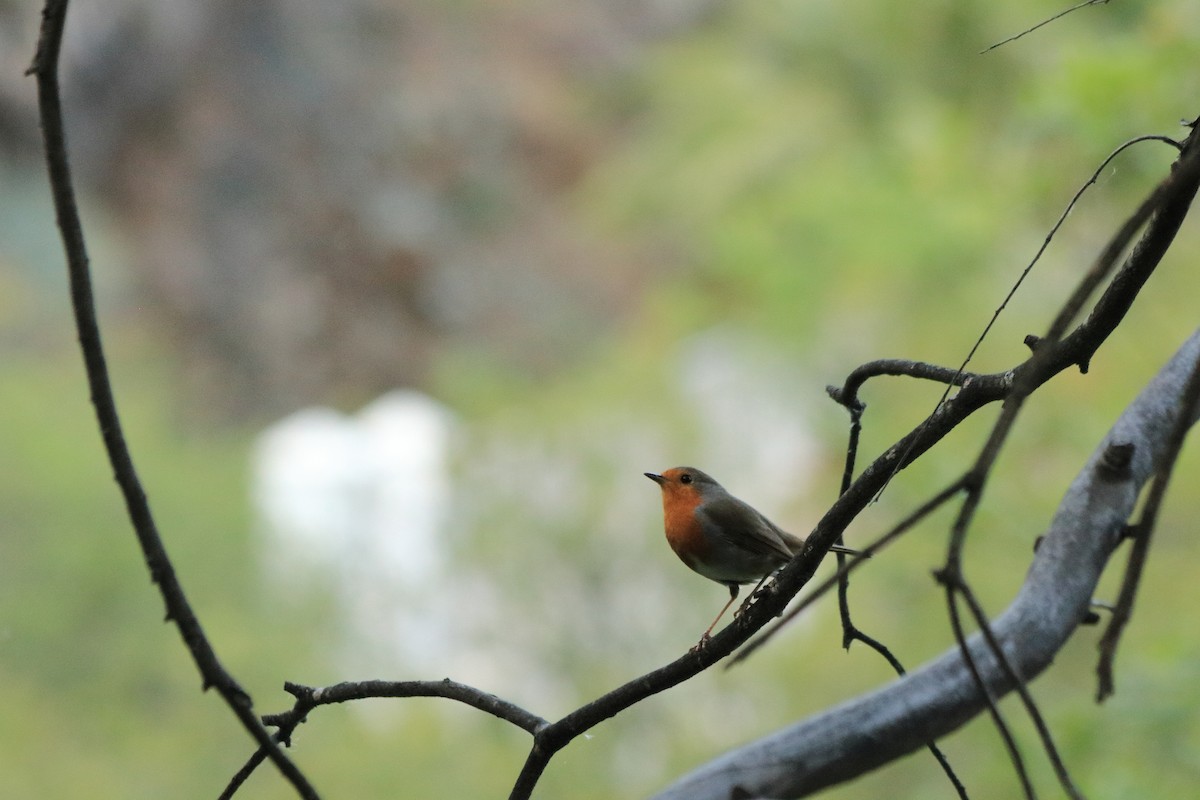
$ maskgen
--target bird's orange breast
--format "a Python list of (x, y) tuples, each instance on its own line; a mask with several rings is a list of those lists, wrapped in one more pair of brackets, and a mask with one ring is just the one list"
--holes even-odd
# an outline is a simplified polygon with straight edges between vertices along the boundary
[(686, 565), (695, 570), (697, 562), (705, 559), (710, 548), (702, 527), (695, 513), (702, 500), (698, 492), (675, 489), (664, 492), (663, 500), (664, 512), (664, 528), (667, 541), (673, 550)]

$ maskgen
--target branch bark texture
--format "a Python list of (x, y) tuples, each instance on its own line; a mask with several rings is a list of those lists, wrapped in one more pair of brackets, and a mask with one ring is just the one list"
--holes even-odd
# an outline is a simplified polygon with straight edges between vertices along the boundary
[[(1141, 487), (1151, 477), (1168, 442), (1191, 373), (1200, 357), (1199, 329), (1125, 410), (1065, 494), (1016, 599), (991, 625), (1007, 657), (1025, 681), (1030, 681), (1048, 666), (1087, 612), (1096, 585), (1133, 512)], [(725, 755), (681, 778), (657, 796), (661, 800), (723, 800), (730, 797), (797, 798), (862, 774), (913, 751), (957, 729), (987, 707), (957, 647), (897, 681)], [(1014, 688), (979, 633), (967, 642), (992, 697), (999, 697)], [(1197, 422), (1193, 411), (1189, 424)]]

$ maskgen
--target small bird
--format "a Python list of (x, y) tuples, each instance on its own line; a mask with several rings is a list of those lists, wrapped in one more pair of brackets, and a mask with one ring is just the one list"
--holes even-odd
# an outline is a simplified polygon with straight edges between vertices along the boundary
[[(684, 563), (694, 571), (729, 588), (730, 598), (700, 639), (696, 649), (706, 644), (713, 629), (738, 596), (740, 585), (758, 581), (760, 585), (771, 573), (791, 560), (803, 547), (804, 539), (785, 532), (748, 504), (734, 497), (710, 476), (696, 468), (683, 466), (670, 469), (661, 474), (643, 473), (662, 489), (665, 534), (669, 545)], [(866, 557), (862, 552), (835, 545), (832, 551)]]

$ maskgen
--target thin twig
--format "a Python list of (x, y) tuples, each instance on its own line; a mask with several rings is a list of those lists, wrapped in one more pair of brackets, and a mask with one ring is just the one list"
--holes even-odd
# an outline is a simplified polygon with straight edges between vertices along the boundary
[(201, 676), (203, 689), (215, 688), (251, 736), (265, 749), (282, 774), (303, 798), (317, 798), (317, 793), (297, 767), (282, 752), (253, 712), (251, 699), (220, 663), (185, 595), (157, 529), (125, 439), (108, 374), (94, 302), (86, 244), (74, 194), (67, 154), (58, 77), (58, 66), (68, 0), (46, 0), (37, 51), (28, 72), (36, 75), (40, 115), (50, 183), (58, 224), (65, 249), (73, 308), (92, 401), (105, 448), (153, 582), (158, 586), (166, 607), (166, 619), (174, 622)]
[[(1001, 413), (972, 469), (972, 489), (954, 526), (943, 574), (948, 576), (949, 610), (954, 613), (953, 592), (958, 591), (972, 601), (968, 584), (961, 572), (961, 550), (986, 480), (1026, 398), (1032, 393), (1036, 381), (1030, 377), (1035, 371), (1034, 367), (1051, 352), (1060, 341), (1068, 325), (1075, 319), (1086, 300), (1113, 269), (1135, 234), (1154, 215), (1172, 204), (1170, 214), (1158, 214), (1156, 224), (1166, 229), (1166, 241), (1170, 241), (1190, 206), (1196, 188), (1177, 194), (1170, 192), (1183, 169), (1178, 169), (1156, 189), (1110, 240), (1092, 267), (1060, 310), (1045, 336), (1039, 340), (1025, 372), (1014, 382), (1012, 393), (1006, 398)], [(1034, 701), (1025, 688), (1023, 680), (1018, 680), (1016, 687), (1041, 736), (1043, 745), (1065, 791), (1073, 797), (1080, 796), (1062, 761)], [(1122, 275), (1130, 271), (1128, 266), (1146, 254), (1156, 263), (1166, 247), (1145, 244), (1158, 238), (1162, 231), (1149, 230), (1130, 255)], [(1012, 669), (1005, 655), (996, 643), (994, 635), (982, 610), (977, 620), (988, 644), (994, 647), (995, 657), (1007, 671)], [(1196, 171), (1196, 158), (1193, 150), (1190, 173)], [(1117, 282), (1115, 278), (1104, 297), (1109, 296)], [(1090, 359), (1092, 351), (1080, 361), (1081, 367)], [(960, 647), (966, 649), (965, 640), (958, 636)]]
[(879, 359), (859, 366), (849, 374), (841, 387), (828, 386), (825, 391), (835, 401), (853, 411), (857, 409), (860, 413), (865, 407), (858, 398), (858, 391), (869, 378), (885, 375), (890, 376), (907, 376), (946, 384), (948, 388), (954, 386), (962, 386), (976, 376), (964, 372), (965, 364), (957, 370), (923, 362), (904, 359)]
[[(277, 742), (288, 744), (295, 728), (305, 721), (312, 710), (320, 706), (372, 698), (436, 697), (454, 700), (486, 712), (532, 734), (549, 725), (548, 721), (510, 702), (472, 686), (447, 679), (437, 681), (392, 681), (372, 680), (357, 682), (345, 682), (325, 687), (311, 687), (290, 682), (285, 683), (284, 689), (296, 698), (292, 708), (284, 712), (263, 716), (263, 724), (278, 728), (274, 738)], [(264, 759), (265, 751), (260, 747), (235, 774), (218, 800), (229, 800)]]
[[(1038, 723), (1042, 721), (1040, 712), (1028, 691), (1024, 677), (1015, 669), (1000, 645), (986, 615), (966, 580), (961, 567), (962, 547), (967, 529), (981, 500), (987, 470), (979, 470), (977, 466), (964, 480), (967, 490), (966, 499), (954, 523), (945, 566), (936, 573), (936, 578), (946, 588), (946, 602), (953, 633), (963, 658), (985, 702), (994, 724), (1001, 735), (1027, 798), (1033, 800), (1035, 794), (1022, 756), (988, 686), (983, 679), (969, 647), (958, 609), (957, 596), (961, 596), (967, 603), (985, 641), (1009, 683), (1018, 691), (1031, 717)], [(1046, 725), (1038, 724), (1038, 731), (1043, 734), (1043, 744), (1053, 761), (1062, 764)], [(1073, 788), (1073, 784), (1068, 778), (1063, 786)], [(1007, 408), (1011, 399), (1004, 404)]]
[[(218, 796), (218, 800), (230, 800), (249, 778), (257, 768), (267, 757), (267, 750), (260, 746), (249, 758), (245, 764), (233, 775), (224, 789)], [(285, 737), (282, 731), (272, 738), (278, 743), (284, 743), (290, 736), (293, 729), (288, 729)]]
[[(1136, 144), (1149, 141), (1161, 141), (1171, 144), (1177, 151), (1183, 149), (1180, 142), (1162, 135), (1144, 135), (1128, 140), (1113, 150), (1096, 168), (1087, 180), (1077, 190), (1047, 234), (1038, 249), (998, 306), (957, 369), (950, 378), (943, 380), (947, 385), (929, 418), (946, 402), (952, 386), (961, 385), (970, 379), (965, 371), (1002, 314), (1039, 261), (1062, 226), (1087, 189), (1094, 185), (1105, 168), (1123, 151)], [(896, 470), (884, 483), (877, 494), (881, 495), (899, 469), (903, 458), (897, 462)], [(1042, 345), (1041, 338), (1026, 343)], [(1081, 362), (1080, 369), (1086, 373), (1086, 362)], [(852, 386), (848, 378), (846, 386)]]
[[(434, 681), (394, 681), (372, 680), (357, 682), (345, 682), (321, 688), (314, 688), (292, 683), (285, 684), (285, 689), (301, 700), (305, 712), (320, 706), (370, 698), (438, 697), (453, 700), (481, 710), (532, 734), (549, 725), (548, 721), (511, 702), (472, 686), (448, 679)], [(277, 715), (264, 720), (273, 725), (279, 724), (281, 717)]]
[[(984, 638), (1005, 674), (1014, 687), (1038, 733), (1046, 753), (1065, 792), (1074, 800), (1083, 800), (1083, 796), (1076, 786), (1067, 769), (1041, 712), (1028, 688), (1025, 678), (1016, 670), (1008, 656), (1004, 651), (990, 625), (989, 619), (969, 585), (964, 581), (953, 587), (966, 601)], [(965, 653), (967, 649), (964, 639), (961, 644)]]
[(958, 580), (958, 575), (944, 572), (938, 573), (938, 580), (944, 584), (949, 617), (954, 635), (960, 646), (960, 652), (973, 680), (984, 699), (987, 709), (1008, 753), (1025, 795), (1030, 800), (1037, 797), (1019, 748), (997, 704), (996, 699), (981, 674), (977, 663), (966, 642), (966, 637), (955, 599), (957, 593), (962, 593), (962, 587)]
[[(1083, 795), (1075, 784), (1054, 741), (1048, 725), (1031, 693), (1023, 676), (1019, 675), (1005, 653), (1002, 664), (1013, 680), (1015, 689), (1038, 733), (1044, 749), (1062, 788), (1074, 800), (1083, 800)], [(959, 590), (967, 602), (994, 654), (1004, 652), (989, 624), (987, 616), (971, 588), (967, 586)]]
[(1137, 592), (1161, 506), (1163, 501), (1187, 432), (1196, 417), (1200, 396), (1200, 360), (1189, 378), (1184, 392), (1179, 415), (1172, 426), (1169, 443), (1155, 472), (1139, 522), (1135, 527), (1132, 546), (1117, 603), (1112, 609), (1112, 616), (1098, 646), (1100, 655), (1097, 667), (1098, 679), (1097, 702), (1102, 702), (1114, 692), (1113, 670), (1117, 649), (1124, 629), (1131, 617)]
[[(892, 445), (858, 477), (849, 491), (842, 495), (808, 537), (809, 544), (819, 549), (833, 543), (853, 518), (897, 471), (906, 467), (966, 418), (984, 405), (1007, 398), (1019, 382), (1025, 395), (1071, 365), (1084, 365), (1118, 325), (1173, 240), (1197, 190), (1200, 179), (1200, 144), (1194, 128), (1183, 146), (1183, 154), (1172, 169), (1110, 239), (1087, 275), (1061, 308), (1044, 340), (1039, 342), (1031, 358), (1010, 370), (973, 377), (954, 398), (944, 400), (919, 426)], [(1074, 331), (1064, 337), (1063, 333), (1140, 228), (1151, 222), (1121, 269), (1095, 303), (1090, 314)], [(786, 602), (809, 577), (793, 563), (782, 570), (776, 580), (777, 594)], [(978, 463), (988, 463), (989, 452), (999, 445), (991, 441)]]
[(1109, 0), (1084, 0), (1084, 1), (1053, 16), (1029, 28), (992, 45), (985, 49), (980, 51), (980, 55), (984, 54), (1004, 45), (1017, 40), (1075, 11), (1088, 6), (1102, 4), (1106, 4)]
[[(907, 674), (902, 664), (894, 655), (887, 646), (861, 631), (851, 623), (852, 640), (860, 641), (882, 656), (889, 663), (899, 676)], [(969, 800), (969, 796), (965, 786), (960, 780), (946, 756), (935, 741), (929, 741), (926, 746), (940, 766), (961, 800)], [(845, 647), (849, 647), (848, 642)]]
[[(849, 588), (849, 576), (844, 570), (847, 556), (839, 551), (837, 555), (838, 571), (838, 597), (839, 611), (843, 632), (843, 648), (849, 650), (852, 641), (858, 638), (878, 652), (900, 669), (899, 664), (889, 650), (871, 637), (866, 637), (852, 622), (848, 596)], [(860, 401), (848, 406), (850, 413), (850, 425), (844, 466), (839, 495), (844, 495), (852, 484), (855, 464), (862, 425), (861, 420), (866, 407)]]
[[(849, 602), (849, 573), (845, 570), (847, 558), (840, 550), (837, 554), (838, 571), (837, 576), (839, 610), (843, 632), (843, 648), (848, 650), (854, 641), (861, 642), (885, 659), (898, 675), (903, 676), (906, 671), (900, 661), (884, 643), (867, 634), (857, 627), (852, 620)], [(847, 492), (852, 483), (861, 427), (861, 420), (866, 406), (858, 401), (848, 405), (851, 419), (844, 469), (839, 495)], [(934, 741), (930, 741), (927, 746), (962, 800), (968, 800), (968, 795), (964, 786), (953, 769), (948, 759)], [(835, 387), (829, 387), (832, 396)]]
[[(839, 566), (837, 573), (822, 581), (784, 615), (773, 624), (761, 632), (757, 638), (740, 649), (725, 668), (731, 668), (746, 659), (768, 641), (793, 619), (838, 584), (843, 573), (849, 573), (867, 561), (860, 558)], [(944, 489), (879, 538), (863, 549), (864, 554), (873, 555), (881, 551), (889, 544), (939, 508), (964, 488), (961, 481), (956, 481)]]
[[(1158, 141), (1170, 144), (1178, 151), (1183, 147), (1180, 142), (1162, 135), (1142, 135), (1126, 141), (1112, 151), (1096, 168), (1088, 179), (1077, 190), (1045, 237), (1042, 243), (998, 307), (994, 311), (991, 319), (982, 332), (964, 361), (963, 368), (968, 364), (991, 329), (1046, 250), (1086, 191), (1096, 184), (1101, 174), (1113, 160), (1125, 150), (1137, 144), (1150, 141)], [(1103, 3), (1108, 0), (1098, 0)]]
[[(1091, 269), (1064, 304), (1045, 337), (1039, 340), (1029, 361), (1017, 368), (999, 419), (966, 481), (971, 490), (952, 532), (947, 562), (949, 605), (952, 616), (956, 613), (952, 597), (957, 585), (967, 586), (957, 565), (961, 563), (961, 547), (984, 482), (1026, 396), (1057, 371), (1046, 372), (1047, 364), (1080, 351), (1072, 360), (1084, 370), (1093, 353), (1124, 314), (1136, 293), (1162, 256), (1186, 214), (1196, 190), (1197, 174), (1199, 170), (1194, 129), (1188, 140), (1193, 150), (1176, 164), (1171, 175), (1158, 186), (1110, 240)], [(1067, 326), (1075, 319), (1086, 300), (1114, 266), (1137, 231), (1157, 213), (1157, 217), (1128, 258), (1124, 267), (1095, 305), (1092, 315), (1060, 344)], [(891, 455), (890, 470), (879, 491), (916, 455), (914, 448), (921, 442), (924, 429), (940, 416), (946, 417), (950, 384), (934, 412), (906, 440), (898, 458), (894, 446), (884, 457)], [(1020, 680), (1017, 687), (1041, 734), (1043, 744), (1065, 790), (1073, 796), (1078, 795), (1036, 706)], [(1001, 305), (964, 362), (964, 369), (999, 314), (1045, 249), (1053, 231)], [(1084, 190), (1111, 159), (1138, 139), (1124, 144), (1112, 153), (1077, 193), (1053, 230), (1059, 227)], [(985, 618), (979, 621), (989, 645), (995, 641)], [(1027, 780), (1022, 762), (1014, 760), (1024, 784)], [(769, 635), (791, 618), (791, 614), (769, 631)], [(1006, 662), (1002, 651), (995, 652), (1000, 663)], [(993, 716), (1001, 724), (997, 710), (993, 709)], [(968, 394), (970, 383), (959, 395)], [(966, 642), (958, 637), (961, 648)], [(751, 652), (762, 642), (755, 642)], [(984, 696), (990, 698), (983, 686)]]

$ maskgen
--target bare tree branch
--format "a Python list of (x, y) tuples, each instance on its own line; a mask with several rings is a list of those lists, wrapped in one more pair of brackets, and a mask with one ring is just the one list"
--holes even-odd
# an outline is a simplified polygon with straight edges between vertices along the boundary
[[(1112, 237), (1050, 327), (1043, 342), (1026, 362), (1008, 371), (978, 376), (965, 383), (957, 395), (940, 404), (933, 414), (874, 461), (835, 502), (807, 538), (805, 548), (777, 574), (773, 592), (766, 593), (702, 649), (629, 682), (540, 730), (510, 796), (514, 800), (529, 797), (550, 759), (578, 735), (640, 701), (692, 677), (728, 655), (783, 611), (790, 600), (811, 579), (828, 549), (891, 476), (921, 456), (971, 414), (993, 401), (1008, 400), (1019, 387), (1022, 397), (1072, 365), (1084, 366), (1124, 317), (1175, 236), (1200, 183), (1200, 140), (1194, 128), (1169, 176), (1162, 180)], [(1087, 319), (1064, 338), (1064, 332), (1143, 227), (1145, 231), (1096, 303)], [(979, 463), (990, 463), (1006, 431), (995, 431)], [(921, 743), (935, 740), (938, 734), (930, 734)]]
[[(966, 636), (958, 606), (958, 594), (971, 599), (970, 589), (963, 583), (959, 572), (939, 571), (936, 578), (945, 586), (948, 614), (953, 634), (972, 681), (980, 690), (982, 700), (1003, 743), (1027, 800), (1035, 800), (1036, 794), (1024, 758), (1008, 724), (998, 706), (998, 700), (981, 671), (981, 667), (968, 646)], [(1004, 658), (987, 620), (980, 620), (982, 638), (993, 654), (1000, 652), (998, 664), (1005, 679), (1025, 690), (1024, 683), (1019, 679), (1010, 663)]]
[[(1121, 319), (1152, 270), (1137, 267), (1139, 262), (1155, 266), (1169, 246), (1187, 214), (1196, 192), (1195, 180), (1180, 175), (1194, 176), (1198, 159), (1198, 144), (1194, 128), (1170, 177), (1156, 189), (1114, 235), (1059, 312), (1046, 334), (1032, 348), (1033, 354), (1005, 400), (1000, 415), (967, 478), (968, 494), (953, 527), (945, 565), (937, 575), (947, 587), (948, 609), (962, 654), (977, 680), (981, 679), (965, 641), (958, 621), (955, 594), (960, 594), (968, 603), (983, 636), (1033, 722), (1062, 787), (1073, 799), (1081, 797), (1063, 762), (1037, 704), (993, 635), (986, 617), (962, 571), (961, 555), (967, 532), (981, 498), (989, 474), (1025, 402), (1039, 384), (1037, 368), (1052, 359), (1068, 343), (1062, 337), (1092, 293), (1109, 274), (1136, 232), (1145, 224), (1147, 230), (1134, 247), (1122, 269), (1114, 277), (1087, 321), (1077, 327), (1071, 339), (1096, 321), (1107, 297), (1119, 298), (1110, 311), (1113, 319)], [(1004, 739), (1028, 797), (1033, 797), (1021, 758), (986, 685), (981, 681), (978, 686)], [(1076, 361), (1085, 372), (1094, 349)], [(1088, 347), (1097, 347), (1108, 337), (1106, 332)], [(1134, 287), (1131, 293), (1115, 293), (1126, 285)]]
[(1181, 405), (1186, 411), (1178, 416), (1172, 427), (1168, 444), (1158, 466), (1138, 523), (1134, 528), (1133, 543), (1118, 599), (1111, 618), (1099, 645), (1100, 657), (1097, 668), (1099, 680), (1096, 700), (1102, 701), (1113, 693), (1113, 666), (1120, 637), (1131, 616), (1142, 571), (1147, 558), (1151, 539), (1173, 470), (1189, 426), (1191, 416), (1197, 414), (1197, 404), (1200, 400), (1200, 362), (1193, 371), (1185, 388)]
[[(885, 659), (897, 674), (902, 676), (907, 673), (902, 663), (883, 642), (864, 632), (854, 624), (850, 608), (848, 559), (840, 550), (837, 554), (838, 570), (836, 576), (838, 591), (838, 602), (843, 634), (842, 647), (848, 651), (853, 641), (859, 641)], [(851, 419), (847, 451), (839, 494), (844, 494), (852, 483), (861, 427), (861, 418), (865, 410), (865, 405), (856, 399), (851, 403), (846, 403)], [(935, 742), (931, 741), (926, 745), (962, 800), (968, 800), (967, 791), (944, 753)], [(832, 398), (837, 387), (827, 387)]]
[[(1126, 409), (1068, 490), (1037, 552), (1023, 586), (1008, 609), (991, 623), (992, 630), (1006, 657), (1026, 683), (1045, 669), (1087, 612), (1093, 590), (1134, 509), (1142, 485), (1150, 478), (1170, 441), (1171, 427), (1180, 411), (1190, 376), (1200, 360), (1199, 329)], [(800, 797), (882, 765), (960, 727), (986, 707), (985, 701), (956, 647), (930, 663), (887, 686), (726, 755), (689, 774), (658, 795), (660, 800), (722, 798), (738, 796)], [(1014, 688), (980, 633), (966, 641), (988, 691), (998, 697)], [(1185, 419), (1194, 425), (1198, 413), (1193, 407)]]
[[(729, 755), (675, 784), (663, 797), (724, 797), (743, 793), (797, 796), (845, 779), (928, 744), (989, 706), (1004, 729), (992, 699), (1014, 689), (1020, 691), (1068, 792), (1074, 792), (1025, 684), (1043, 670), (1086, 613), (1095, 582), (1121, 536), (1141, 485), (1158, 468), (1155, 490), (1160, 500), (1184, 430), (1195, 422), (1200, 333), (1196, 333), (1124, 414), (1068, 492), (1022, 587), (1009, 609), (993, 622), (986, 618), (961, 574), (959, 552), (989, 471), (1025, 397), (1071, 364), (1085, 371), (1092, 356), (1119, 323), (1172, 240), (1195, 194), (1200, 165), (1194, 130), (1175, 169), (1115, 235), (1026, 362), (1005, 373), (976, 375), (913, 362), (882, 361), (860, 367), (832, 397), (859, 412), (858, 387), (873, 374), (903, 374), (963, 387), (956, 397), (940, 403), (934, 413), (851, 482), (853, 462), (848, 460), (845, 491), (809, 538), (806, 548), (780, 573), (776, 588), (703, 649), (629, 682), (552, 723), (506, 701), (453, 681), (363, 682), (316, 688), (288, 684), (296, 706), (263, 721), (280, 728), (273, 737), (254, 715), (251, 699), (219, 661), (185, 595), (158, 532), (123, 434), (107, 370), (92, 293), (87, 253), (69, 172), (57, 74), (67, 0), (46, 0), (40, 42), (30, 72), (36, 74), (50, 181), (67, 260), (76, 325), (101, 435), (153, 582), (201, 675), (204, 690), (214, 686), (260, 747), (225, 790), (231, 796), (259, 762), (269, 757), (302, 797), (316, 798), (316, 791), (280, 748), (315, 706), (372, 697), (438, 696), (464, 702), (532, 733), (534, 742), (511, 796), (528, 798), (552, 756), (580, 734), (638, 702), (690, 678), (726, 656), (769, 622), (813, 575), (825, 552), (883, 485), (977, 409), (1001, 399), (1005, 408), (973, 471), (937, 497), (934, 507), (965, 488), (967, 493), (943, 574), (959, 647), (891, 685)], [(1151, 505), (1128, 569), (1125, 616), (1111, 626), (1112, 650), (1132, 604), (1157, 505)], [(1143, 226), (1147, 230), (1083, 323), (1065, 334)], [(903, 673), (888, 649), (852, 626), (844, 589), (851, 564), (839, 570), (846, 635), (873, 646)], [(966, 599), (981, 631), (965, 640), (957, 614), (957, 598)], [(902, 534), (911, 524), (901, 523), (880, 544)], [(805, 606), (834, 583), (830, 581), (804, 601)], [(1033, 790), (1020, 767), (1028, 795)]]
[[(534, 735), (549, 724), (546, 720), (510, 702), (466, 684), (446, 679), (439, 681), (391, 681), (373, 680), (358, 682), (349, 682), (318, 688), (287, 682), (283, 688), (296, 698), (293, 708), (285, 712), (263, 716), (263, 724), (279, 728), (274, 739), (282, 744), (290, 744), (290, 738), (296, 727), (305, 722), (310, 711), (319, 706), (371, 698), (439, 697), (458, 701), (493, 715)], [(232, 778), (218, 800), (227, 800), (232, 797), (264, 759), (267, 753), (260, 747)]]
[(201, 675), (203, 689), (215, 688), (248, 732), (256, 740), (303, 798), (317, 798), (317, 793), (297, 767), (286, 757), (254, 714), (251, 699), (220, 662), (189, 603), (162, 542), (123, 433), (107, 369), (94, 302), (86, 245), (74, 193), (67, 154), (58, 77), (58, 66), (68, 0), (46, 0), (37, 51), (28, 72), (36, 76), (40, 116), (53, 201), (67, 260), (72, 304), (91, 395), (104, 445), (153, 582), (157, 585), (165, 603), (167, 620), (174, 622)]
[[(725, 658), (782, 612), (792, 597), (810, 580), (829, 547), (890, 477), (918, 458), (975, 411), (996, 400), (1006, 400), (1005, 411), (977, 464), (990, 465), (1023, 398), (1064, 369), (1076, 364), (1086, 371), (1086, 363), (1119, 323), (1158, 264), (1186, 215), (1200, 179), (1200, 145), (1194, 129), (1170, 175), (1160, 183), (1113, 237), (1056, 318), (1045, 338), (1030, 345), (1033, 353), (1026, 362), (1001, 373), (967, 376), (939, 368), (911, 368), (898, 361), (891, 364), (902, 373), (963, 385), (959, 394), (939, 404), (934, 413), (872, 463), (832, 506), (808, 538), (802, 552), (779, 572), (774, 587), (704, 647), (624, 684), (554, 722), (535, 726), (534, 742), (509, 796), (515, 800), (530, 797), (552, 756), (584, 732), (646, 698), (677, 685)], [(1146, 231), (1092, 309), (1090, 316), (1065, 338), (1063, 333), (1142, 227)], [(994, 653), (981, 662), (983, 679), (997, 683), (994, 674), (1006, 675), (1011, 684), (1035, 673), (1022, 662), (998, 671)], [(926, 505), (933, 508), (959, 491), (975, 488), (986, 469), (972, 471)], [(914, 732), (922, 746), (935, 740), (942, 730), (934, 726)], [(999, 628), (992, 638), (999, 642), (996, 652), (1007, 660), (1006, 628)], [(879, 546), (906, 531), (912, 522), (907, 520), (879, 541)], [(802, 606), (838, 583), (842, 571), (822, 586)], [(959, 694), (984, 700), (992, 685), (985, 682), (983, 695), (959, 688)], [(941, 684), (922, 676), (916, 685), (935, 692)], [(960, 709), (961, 718), (951, 719), (950, 731), (971, 715)], [(860, 401), (834, 396), (854, 409), (862, 407)], [(953, 705), (959, 696), (952, 694), (936, 700)], [(827, 783), (849, 777), (850, 773), (840, 772)], [(915, 520), (928, 511), (922, 508), (914, 516)], [(881, 761), (863, 766), (856, 775)], [(253, 757), (243, 771), (253, 768)]]
[[(880, 375), (905, 375), (944, 382), (946, 387), (935, 408), (934, 417), (949, 395), (951, 387), (965, 385), (978, 377), (965, 370), (996, 323), (1087, 189), (1094, 185), (1102, 171), (1120, 154), (1134, 145), (1150, 141), (1166, 142), (1182, 153), (1184, 144), (1162, 135), (1144, 135), (1127, 141), (1112, 151), (1076, 192), (1047, 234), (1036, 252), (993, 313), (957, 370), (900, 359), (888, 359), (871, 362), (854, 370), (841, 388), (830, 386), (826, 389), (831, 398), (848, 409), (852, 413), (851, 453), (856, 446), (858, 423), (866, 405), (857, 397), (857, 392), (868, 378)], [(1121, 245), (1107, 248), (1092, 271), (1083, 281), (1093, 287), (1111, 268), (1124, 245), (1160, 203), (1168, 204), (1174, 195), (1176, 205), (1181, 203), (1185, 214), (1195, 189), (1188, 190), (1186, 181), (1175, 180), (1176, 187), (1182, 183), (1182, 187), (1168, 191), (1169, 182), (1165, 182), (1144, 203), (1112, 241)], [(877, 493), (877, 497), (907, 461), (908, 450), (905, 451)], [(1044, 339), (1030, 335), (1024, 339), (1027, 345), (1034, 354)], [(1057, 321), (1056, 325), (1070, 323), (1078, 309), (1068, 317)], [(1079, 366), (1085, 373), (1087, 362), (1082, 361)], [(1172, 231), (1165, 236), (1168, 242), (1174, 237)], [(1086, 299), (1092, 289), (1088, 288), (1082, 299)], [(1157, 263), (1157, 259), (1147, 259), (1148, 263)], [(1003, 427), (998, 425), (996, 430), (1000, 432)], [(1158, 226), (1165, 231), (1168, 226)]]
[(964, 372), (961, 368), (957, 370), (928, 363), (903, 359), (880, 359), (862, 365), (856, 368), (849, 374), (841, 387), (828, 386), (825, 391), (836, 402), (852, 410), (861, 410), (866, 407), (858, 398), (858, 391), (865, 382), (872, 377), (883, 376), (905, 376), (934, 381), (952, 386), (960, 386), (977, 376)]
[(1083, 0), (1083, 1), (1052, 16), (1020, 32), (994, 44), (980, 51), (981, 55), (1019, 39), (1079, 9), (1089, 6), (1108, 3), (1108, 0)]
[(285, 684), (285, 689), (298, 699), (293, 711), (264, 718), (264, 724), (283, 725), (291, 718), (302, 718), (311, 710), (319, 706), (369, 698), (436, 697), (454, 700), (486, 712), (532, 734), (548, 725), (546, 720), (510, 702), (466, 684), (447, 679), (437, 681), (391, 681), (373, 680), (357, 682), (345, 682), (326, 687), (316, 688), (290, 683)]
[[(840, 582), (842, 575), (853, 571), (868, 562), (864, 559), (855, 559), (839, 566), (837, 573), (821, 582), (776, 622), (765, 630), (760, 636), (740, 649), (730, 661), (726, 668), (734, 666), (747, 658), (793, 619)], [(892, 528), (862, 550), (864, 554), (873, 555), (935, 511), (965, 489), (961, 479), (944, 489)]]
[[(737, 626), (761, 628), (777, 615), (813, 575), (819, 562), (805, 558), (810, 548), (824, 553), (891, 477), (925, 453), (966, 418), (985, 405), (1002, 400), (1007, 404), (972, 472), (951, 485), (954, 492), (969, 488), (990, 467), (1021, 404), (1009, 397), (1019, 387), (1022, 398), (1070, 366), (1084, 366), (1121, 321), (1161, 259), (1181, 225), (1200, 184), (1200, 140), (1194, 128), (1172, 170), (1115, 233), (1050, 326), (1046, 336), (1032, 343), (1033, 356), (1010, 370), (972, 377), (955, 396), (940, 403), (928, 418), (885, 450), (834, 503), (807, 538), (805, 551), (777, 574), (776, 592), (748, 609), (734, 624), (714, 637), (711, 644), (721, 644), (721, 637)], [(1063, 333), (1142, 227), (1147, 228), (1086, 319), (1064, 338)], [(753, 644), (758, 647), (794, 615), (793, 611)], [(908, 527), (903, 524), (866, 550), (870, 552)], [(849, 403), (852, 410), (861, 405), (852, 395), (834, 398)], [(820, 591), (828, 590), (834, 584), (826, 581)]]

